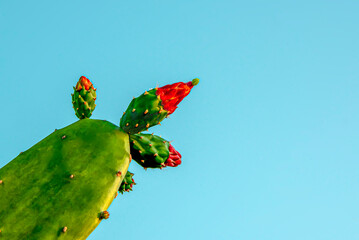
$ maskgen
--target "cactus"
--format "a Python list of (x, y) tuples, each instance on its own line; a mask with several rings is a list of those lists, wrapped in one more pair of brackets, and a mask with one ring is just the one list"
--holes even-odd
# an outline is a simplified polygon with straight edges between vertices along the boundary
[(178, 83), (151, 90), (134, 99), (122, 117), (118, 126), (106, 121), (89, 119), (95, 107), (96, 91), (90, 80), (82, 76), (74, 88), (72, 98), (75, 114), (80, 120), (60, 130), (56, 130), (44, 139), (26, 151), (19, 154), (16, 158), (0, 169), (0, 239), (14, 240), (19, 239), (86, 239), (102, 220), (109, 218), (110, 214), (107, 210), (111, 203), (118, 194), (131, 191), (134, 184), (133, 173), (129, 172), (128, 168), (132, 158), (145, 168), (161, 168), (167, 166), (175, 167), (181, 163), (181, 156), (169, 142), (158, 136), (139, 133), (157, 124), (174, 111), (179, 103), (198, 82), (198, 78), (188, 83)]

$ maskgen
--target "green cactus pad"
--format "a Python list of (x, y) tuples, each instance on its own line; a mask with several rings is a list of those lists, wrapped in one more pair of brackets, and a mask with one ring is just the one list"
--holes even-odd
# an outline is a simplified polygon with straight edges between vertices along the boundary
[(88, 79), (82, 76), (74, 89), (74, 93), (72, 95), (72, 101), (76, 116), (80, 119), (90, 118), (96, 106), (95, 102), (96, 98), (96, 90)]
[(53, 133), (14, 159), (0, 170), (0, 239), (8, 240), (23, 239), (33, 240), (38, 239), (44, 240), (61, 239), (86, 239), (100, 222), (99, 214), (104, 213), (115, 197), (122, 181), (126, 174), (130, 160), (130, 150), (128, 134), (124, 133), (120, 128), (107, 121), (84, 119)]
[(133, 176), (134, 174), (129, 171), (127, 171), (127, 172), (124, 179), (121, 184), (119, 188), (119, 191), (122, 195), (125, 191), (126, 192), (132, 191), (132, 186), (136, 184), (134, 181)]
[(150, 127), (158, 124), (168, 115), (168, 111), (164, 110), (160, 98), (156, 94), (156, 89), (152, 89), (138, 97), (133, 99), (122, 117), (120, 121), (120, 127), (126, 132), (130, 134), (138, 133), (148, 129)]
[(133, 159), (144, 168), (161, 168), (165, 166), (164, 163), (168, 159), (169, 155), (169, 149), (170, 143), (164, 139), (158, 136), (150, 134), (134, 134), (130, 136), (130, 140), (131, 154)]

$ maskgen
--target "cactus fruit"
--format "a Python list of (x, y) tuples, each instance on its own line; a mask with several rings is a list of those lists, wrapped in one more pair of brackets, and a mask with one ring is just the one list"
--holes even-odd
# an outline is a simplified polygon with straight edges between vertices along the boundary
[(188, 95), (191, 90), (193, 86), (197, 85), (199, 81), (198, 79), (194, 79), (190, 82), (186, 83), (181, 82), (146, 91), (138, 97), (133, 99), (121, 119), (120, 123), (120, 127), (126, 132), (130, 134), (138, 133), (148, 129), (150, 127), (159, 124), (163, 119), (167, 117), (174, 112), (180, 102)]
[(72, 95), (72, 101), (74, 110), (76, 115), (79, 119), (90, 118), (96, 106), (95, 102), (96, 98), (96, 90), (93, 86), (93, 85), (90, 81), (90, 80), (83, 76), (81, 76), (78, 82), (74, 88), (74, 92)]
[[(133, 173), (127, 171), (132, 158), (143, 167), (158, 168), (165, 166), (178, 166), (181, 162), (181, 156), (172, 146), (169, 142), (158, 136), (138, 133), (156, 124), (175, 110), (178, 104), (199, 81), (195, 80), (189, 83), (177, 83), (153, 90), (147, 92), (131, 102), (130, 106), (122, 118), (120, 127), (106, 121), (89, 119), (95, 107), (96, 93), (92, 84), (86, 77), (81, 77), (76, 86), (72, 99), (76, 115), (80, 120), (62, 129), (56, 130), (44, 139), (26, 151), (20, 154), (0, 170), (0, 239), (8, 240), (27, 239), (32, 240), (39, 239), (43, 240), (52, 239), (86, 239), (102, 220), (109, 217), (108, 208), (118, 193), (131, 191), (134, 184)], [(136, 113), (133, 108), (142, 111)]]
[(181, 163), (181, 156), (168, 141), (158, 136), (151, 134), (134, 134), (130, 136), (131, 154), (134, 160), (144, 168), (162, 168), (168, 166), (175, 167)]

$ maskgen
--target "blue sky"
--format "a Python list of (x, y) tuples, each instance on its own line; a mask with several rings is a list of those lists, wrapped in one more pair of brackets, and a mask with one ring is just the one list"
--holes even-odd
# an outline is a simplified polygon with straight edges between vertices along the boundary
[(183, 156), (183, 164), (177, 168), (145, 171), (133, 162), (130, 167), (138, 184), (131, 193), (115, 199), (109, 210), (111, 218), (101, 223), (88, 239), (171, 239), (318, 240), (348, 240), (359, 239), (359, 170), (358, 156), (359, 114), (358, 110), (359, 66), (359, 1), (211, 1), (196, 0), (186, 1), (0, 1), (0, 87), (1, 91), (0, 146), (0, 167), (48, 135), (56, 128), (62, 128), (77, 120), (72, 109), (70, 95), (77, 80), (82, 74), (92, 80), (98, 90), (97, 106), (92, 118), (105, 119), (117, 124), (132, 98), (153, 87), (200, 77), (201, 82), (180, 105), (178, 110), (160, 126), (153, 128), (153, 132), (171, 141)]

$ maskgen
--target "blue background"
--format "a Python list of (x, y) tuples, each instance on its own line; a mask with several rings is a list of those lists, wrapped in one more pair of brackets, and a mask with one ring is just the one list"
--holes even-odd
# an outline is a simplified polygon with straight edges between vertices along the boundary
[(84, 75), (94, 82), (98, 95), (97, 106), (92, 118), (106, 119), (116, 124), (133, 97), (154, 86), (200, 78), (201, 82), (180, 105), (178, 110), (160, 126), (153, 128), (153, 132), (169, 140), (174, 140), (173, 145), (182, 153), (183, 163), (180, 167), (145, 171), (134, 163), (129, 166), (137, 183), (132, 192), (115, 199), (109, 210), (111, 218), (101, 223), (88, 239), (209, 239), (344, 240), (359, 239), (359, 176), (358, 171), (359, 127), (358, 95), (359, 81), (359, 1), (216, 1), (212, 0), (170, 1), (0, 1), (0, 96), (1, 108), (0, 131), (0, 167), (4, 166), (20, 152), (29, 148), (57, 128), (62, 128), (77, 120), (72, 109), (70, 94), (79, 77)]

